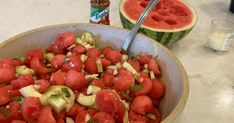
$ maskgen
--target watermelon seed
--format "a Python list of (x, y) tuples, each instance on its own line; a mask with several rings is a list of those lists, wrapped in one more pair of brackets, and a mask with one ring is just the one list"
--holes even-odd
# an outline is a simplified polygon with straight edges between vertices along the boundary
[(163, 20), (163, 17), (157, 15), (153, 15), (152, 18), (154, 20), (158, 22)]
[(165, 22), (170, 25), (176, 25), (177, 23), (175, 20), (171, 19), (167, 19), (163, 22)]
[(141, 7), (146, 8), (146, 7), (148, 4), (148, 2), (141, 2), (140, 5)]

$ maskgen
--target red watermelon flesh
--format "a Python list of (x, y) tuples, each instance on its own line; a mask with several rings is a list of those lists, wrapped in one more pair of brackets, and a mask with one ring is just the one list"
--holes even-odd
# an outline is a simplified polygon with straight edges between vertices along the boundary
[[(146, 26), (153, 28), (162, 29), (175, 29), (182, 28), (192, 23), (193, 19), (193, 14), (191, 10), (185, 4), (179, 0), (160, 0), (158, 4), (157, 4), (146, 18), (143, 24)], [(148, 4), (150, 0), (126, 0), (124, 4), (124, 9), (128, 17), (134, 20), (137, 20), (144, 9)]]

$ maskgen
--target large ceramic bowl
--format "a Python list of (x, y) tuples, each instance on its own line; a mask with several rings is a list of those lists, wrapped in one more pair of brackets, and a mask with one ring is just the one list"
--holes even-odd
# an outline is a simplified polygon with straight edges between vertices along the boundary
[[(138, 34), (135, 40), (130, 49), (130, 53), (136, 54), (137, 53), (144, 53), (149, 54), (154, 56), (158, 56), (162, 70), (163, 75), (160, 79), (166, 86), (166, 92), (164, 98), (163, 98), (160, 106), (160, 110), (162, 114), (162, 123), (174, 123), (176, 119), (178, 119), (179, 115), (181, 114), (186, 103), (189, 91), (188, 78), (185, 70), (182, 65), (172, 52), (171, 52), (166, 48), (160, 44), (140, 34)], [(46, 48), (54, 40), (56, 35), (63, 32), (68, 31), (73, 31), (76, 35), (80, 35), (83, 31), (90, 31), (96, 36), (97, 40), (97, 47), (103, 47), (107, 45), (112, 45), (116, 48), (120, 49), (124, 42), (129, 32), (123, 29), (110, 26), (106, 26), (87, 24), (64, 24), (60, 25), (50, 26), (32, 30), (18, 35), (4, 42), (0, 46), (0, 58), (7, 57), (13, 57), (25, 55), (25, 54), (29, 49), (37, 47), (42, 48)]]

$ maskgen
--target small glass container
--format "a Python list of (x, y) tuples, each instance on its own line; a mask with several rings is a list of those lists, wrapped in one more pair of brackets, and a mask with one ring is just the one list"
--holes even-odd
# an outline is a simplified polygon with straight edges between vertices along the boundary
[(234, 23), (231, 22), (231, 21), (219, 19), (215, 19), (211, 21), (211, 25), (209, 34), (208, 35), (206, 46), (210, 48), (215, 51), (219, 51), (221, 52), (228, 51), (229, 49), (234, 36)]

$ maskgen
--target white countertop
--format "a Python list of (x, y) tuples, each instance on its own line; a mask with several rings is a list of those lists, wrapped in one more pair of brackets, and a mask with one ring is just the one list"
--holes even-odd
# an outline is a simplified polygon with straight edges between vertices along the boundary
[[(228, 10), (230, 0), (187, 0), (196, 10), (199, 18), (196, 26), (192, 32), (187, 37), (175, 44), (172, 48), (172, 50), (184, 65), (189, 77), (190, 83), (190, 93), (186, 108), (182, 117), (181, 123), (234, 123), (234, 64), (234, 44), (230, 51), (223, 54), (218, 54), (205, 49), (204, 45), (206, 42), (206, 35), (208, 34), (211, 18), (226, 18), (230, 20), (234, 20), (234, 14), (231, 14)], [(89, 0), (0, 0), (0, 42), (1, 42), (15, 35), (28, 30), (39, 27), (50, 25), (65, 23), (76, 22), (74, 23), (80, 22), (84, 23), (89, 22)], [(122, 26), (119, 19), (118, 6), (119, 0), (111, 0), (111, 16), (110, 14), (111, 25)]]

